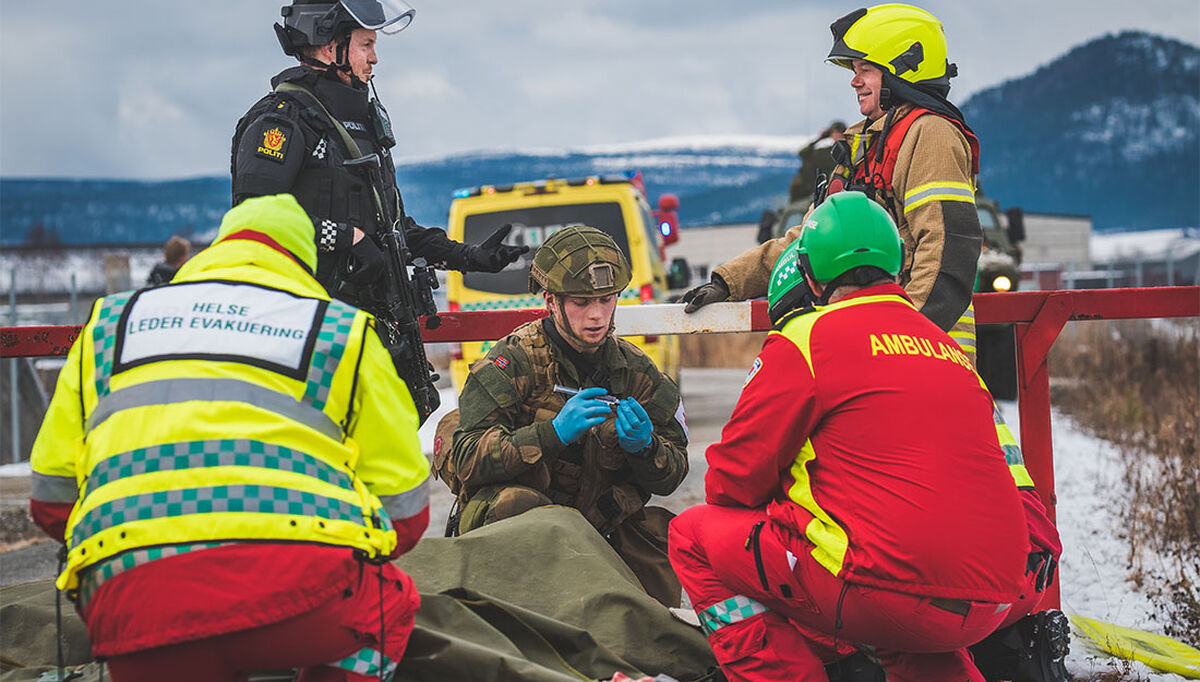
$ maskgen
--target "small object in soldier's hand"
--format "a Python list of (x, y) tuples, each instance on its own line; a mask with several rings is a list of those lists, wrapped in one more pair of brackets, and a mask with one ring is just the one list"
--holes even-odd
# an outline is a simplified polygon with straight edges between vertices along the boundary
[[(562, 393), (569, 396), (573, 396), (579, 393), (582, 389), (571, 388), (556, 384), (555, 384), (552, 389), (556, 392)], [(620, 400), (614, 396), (606, 394), (605, 395), (599, 396), (596, 399), (611, 405), (615, 405), (619, 404)]]

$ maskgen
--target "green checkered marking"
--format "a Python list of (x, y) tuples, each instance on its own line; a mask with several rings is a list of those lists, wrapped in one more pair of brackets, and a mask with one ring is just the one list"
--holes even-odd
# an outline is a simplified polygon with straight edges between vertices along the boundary
[[(545, 303), (543, 297), (539, 295), (522, 296), (465, 303), (461, 304), (461, 311), (502, 310), (537, 308), (543, 307)], [(628, 287), (619, 294), (619, 300), (640, 300), (638, 293)]]
[(160, 491), (112, 500), (91, 510), (81, 518), (72, 531), (72, 545), (76, 546), (97, 533), (133, 521), (158, 519), (200, 514), (250, 512), (312, 517), (353, 522), (365, 526), (362, 509), (358, 506), (336, 499), (303, 491), (270, 486), (237, 484), (229, 485)]
[(237, 466), (254, 467), (293, 472), (309, 476), (349, 491), (354, 490), (350, 477), (344, 473), (310, 455), (281, 446), (248, 439), (221, 439), (172, 443), (127, 451), (104, 459), (94, 467), (88, 479), (85, 495), (110, 482), (148, 473), (222, 466)]
[(706, 634), (712, 634), (721, 628), (767, 612), (767, 607), (760, 603), (743, 595), (737, 595), (733, 597), (696, 611), (702, 627)]
[(370, 648), (364, 648), (337, 662), (329, 664), (329, 666), (365, 675), (377, 675), (382, 664), (385, 677), (390, 677), (397, 664), (377, 650)]
[(309, 368), (303, 400), (318, 409), (323, 409), (327, 401), (334, 375), (345, 351), (357, 309), (334, 299), (328, 305), (318, 333)]
[(500, 310), (536, 308), (544, 306), (544, 298), (531, 295), (501, 299), (494, 299), (461, 304), (461, 311)]
[(85, 607), (102, 584), (113, 577), (133, 568), (151, 561), (195, 551), (234, 544), (227, 542), (207, 542), (201, 543), (183, 544), (133, 550), (111, 558), (85, 570), (80, 576), (78, 603), (81, 608)]
[(130, 291), (114, 294), (103, 299), (92, 328), (95, 367), (94, 382), (98, 397), (103, 397), (109, 393), (114, 360), (114, 346), (119, 331), (118, 324), (125, 307), (134, 292)]

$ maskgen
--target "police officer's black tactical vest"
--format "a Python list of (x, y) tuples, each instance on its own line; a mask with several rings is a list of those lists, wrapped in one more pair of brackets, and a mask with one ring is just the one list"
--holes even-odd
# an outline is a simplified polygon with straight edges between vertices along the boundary
[[(380, 222), (368, 172), (345, 168), (344, 163), (354, 157), (330, 117), (336, 117), (357, 145), (362, 155), (379, 154), (381, 165), (375, 179), (385, 215), (381, 218), (389, 225), (395, 219), (397, 207), (394, 166), (389, 150), (378, 142), (372, 132), (371, 110), (366, 92), (352, 88), (331, 77), (302, 67), (295, 67), (277, 75), (273, 84), (293, 83), (316, 95), (319, 105), (302, 93), (276, 90), (260, 99), (239, 121), (232, 140), (231, 172), (235, 205), (248, 196), (289, 191), (315, 220), (327, 219), (343, 225), (352, 225), (372, 234), (379, 232)], [(283, 177), (286, 164), (271, 158), (261, 158), (243, 148), (240, 164), (238, 150), (250, 128), (255, 125), (279, 128), (288, 138), (286, 154), (304, 154), (290, 186)], [(256, 130), (252, 134), (266, 134)]]

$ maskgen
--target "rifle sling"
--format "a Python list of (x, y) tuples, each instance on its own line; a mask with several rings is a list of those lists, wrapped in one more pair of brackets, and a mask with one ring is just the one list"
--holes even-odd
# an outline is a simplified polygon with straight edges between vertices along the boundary
[[(361, 150), (341, 121), (331, 115), (315, 94), (305, 87), (289, 81), (283, 81), (276, 86), (275, 91), (283, 93), (291, 93), (305, 104), (323, 113), (338, 133), (353, 158), (362, 158)], [(385, 219), (387, 214), (383, 209), (382, 200), (373, 181), (371, 185), (374, 202), (381, 222)]]

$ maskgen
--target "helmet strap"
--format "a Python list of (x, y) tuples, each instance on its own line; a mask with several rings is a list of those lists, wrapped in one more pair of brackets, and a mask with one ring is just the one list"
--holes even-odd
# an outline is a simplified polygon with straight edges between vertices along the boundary
[(357, 89), (367, 89), (367, 84), (358, 78), (349, 62), (348, 55), (351, 38), (352, 33), (344, 33), (333, 41), (335, 48), (335, 56), (334, 63), (328, 66), (334, 68), (344, 74), (349, 78), (351, 86)]

